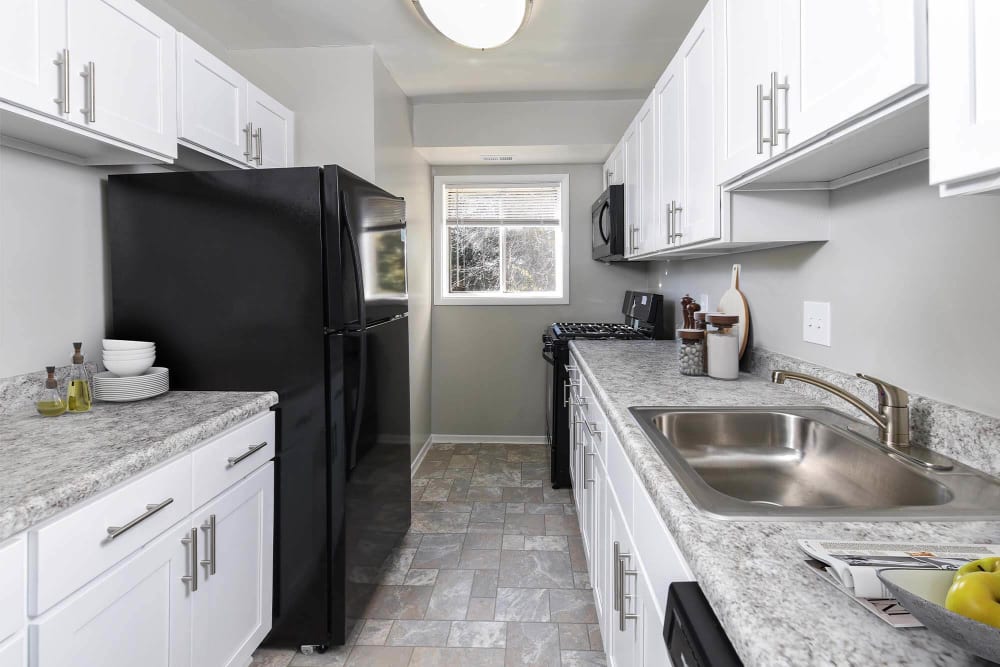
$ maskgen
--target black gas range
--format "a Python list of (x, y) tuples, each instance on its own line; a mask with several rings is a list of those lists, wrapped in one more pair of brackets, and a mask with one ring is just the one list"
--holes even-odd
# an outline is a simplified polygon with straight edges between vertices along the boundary
[(543, 332), (543, 357), (546, 362), (546, 433), (551, 452), (551, 481), (554, 488), (567, 488), (571, 486), (569, 467), (570, 457), (569, 409), (564, 395), (568, 379), (569, 345), (570, 340), (644, 340), (673, 338), (673, 314), (669, 302), (664, 302), (662, 295), (652, 293), (627, 291), (622, 308), (624, 322), (610, 323), (554, 323)]

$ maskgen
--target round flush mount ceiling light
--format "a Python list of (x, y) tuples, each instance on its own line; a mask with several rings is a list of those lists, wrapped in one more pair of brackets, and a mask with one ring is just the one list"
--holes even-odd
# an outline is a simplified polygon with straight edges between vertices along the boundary
[(534, 0), (413, 0), (414, 6), (428, 23), (441, 34), (452, 41), (465, 47), (484, 50), (501, 46), (510, 41), (527, 21)]

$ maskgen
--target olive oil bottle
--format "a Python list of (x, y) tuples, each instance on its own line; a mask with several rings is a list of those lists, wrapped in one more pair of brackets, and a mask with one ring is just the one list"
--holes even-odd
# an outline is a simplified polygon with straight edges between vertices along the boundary
[(66, 404), (61, 395), (58, 388), (58, 383), (55, 377), (55, 366), (46, 366), (47, 377), (44, 382), (43, 387), (36, 401), (36, 408), (39, 414), (43, 416), (59, 416), (66, 412)]
[(75, 352), (72, 358), (73, 363), (67, 387), (67, 408), (69, 412), (81, 413), (89, 411), (92, 406), (92, 396), (91, 375), (84, 362), (84, 358), (81, 352), (82, 342), (73, 342)]

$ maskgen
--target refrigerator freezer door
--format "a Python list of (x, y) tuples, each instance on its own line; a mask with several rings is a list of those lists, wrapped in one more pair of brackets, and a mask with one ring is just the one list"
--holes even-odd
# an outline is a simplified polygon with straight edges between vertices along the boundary
[(327, 225), (328, 276), (335, 278), (328, 283), (328, 328), (332, 330), (354, 329), (385, 321), (407, 312), (405, 201), (338, 167), (326, 167), (324, 173), (324, 191)]

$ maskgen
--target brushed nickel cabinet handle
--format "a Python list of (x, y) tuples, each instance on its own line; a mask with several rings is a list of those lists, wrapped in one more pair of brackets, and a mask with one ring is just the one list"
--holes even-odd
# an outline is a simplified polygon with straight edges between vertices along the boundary
[(151, 517), (169, 505), (174, 501), (173, 498), (169, 498), (159, 503), (146, 505), (146, 511), (122, 526), (111, 526), (107, 527), (107, 540), (113, 540), (125, 533), (147, 519)]
[(676, 202), (672, 202), (673, 204), (673, 241), (676, 242), (679, 238), (683, 237), (683, 233), (675, 230), (679, 228), (678, 219), (678, 214), (685, 210), (680, 206), (678, 206)]
[[(592, 452), (585, 452), (584, 467), (584, 487), (587, 488), (588, 484), (593, 485), (595, 481), (594, 479), (587, 476), (586, 465), (587, 457), (594, 457), (596, 453)], [(593, 473), (594, 468), (594, 464), (591, 458), (591, 473)]]
[(228, 458), (227, 460), (229, 467), (234, 466), (251, 456), (258, 451), (266, 447), (268, 443), (266, 441), (255, 445), (249, 446), (247, 451), (240, 455)]
[(96, 100), (95, 75), (96, 69), (93, 61), (88, 61), (80, 75), (86, 81), (84, 107), (79, 110), (84, 115), (86, 122), (91, 123), (96, 122), (96, 113), (95, 108)]
[(59, 96), (53, 100), (60, 108), (61, 113), (66, 114), (70, 114), (70, 55), (68, 49), (63, 49), (52, 62), (57, 66), (59, 73)]
[(262, 128), (258, 127), (255, 132), (257, 144), (257, 153), (254, 159), (257, 165), (262, 166)]
[(246, 139), (246, 149), (243, 153), (248, 164), (252, 162), (253, 150), (253, 138), (254, 134), (252, 122), (246, 124), (244, 131), (243, 129)]
[(181, 580), (189, 585), (189, 589), (192, 593), (198, 591), (198, 528), (191, 528), (188, 535), (181, 539), (181, 543), (187, 548), (187, 573), (181, 577)]
[(619, 570), (621, 566), (621, 558), (620, 543), (614, 540), (613, 547), (614, 573), (613, 580), (613, 607), (614, 611), (618, 611), (620, 607), (620, 602), (619, 597), (620, 593), (619, 580)]
[[(764, 151), (764, 144), (773, 145), (773, 137), (765, 137), (763, 134), (764, 129), (763, 108), (764, 101), (772, 102), (773, 98), (773, 91), (768, 95), (764, 95), (762, 83), (756, 86), (757, 108), (757, 146), (756, 151), (757, 155), (763, 155)], [(773, 115), (773, 102), (771, 108)]]
[(206, 548), (207, 558), (200, 561), (200, 564), (207, 567), (210, 575), (216, 575), (216, 541), (217, 519), (216, 514), (211, 514), (209, 518), (202, 525), (202, 529), (205, 530), (208, 541)]
[[(779, 83), (778, 72), (775, 71), (771, 73), (772, 125), (771, 124), (772, 136), (772, 141), (776, 146), (779, 135), (783, 136), (785, 148), (787, 148), (787, 144), (789, 132), (788, 121), (788, 92), (790, 88), (786, 76), (783, 83)], [(777, 103), (779, 92), (784, 92), (784, 101), (785, 123), (785, 127), (779, 127), (777, 108)]]

